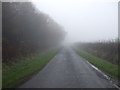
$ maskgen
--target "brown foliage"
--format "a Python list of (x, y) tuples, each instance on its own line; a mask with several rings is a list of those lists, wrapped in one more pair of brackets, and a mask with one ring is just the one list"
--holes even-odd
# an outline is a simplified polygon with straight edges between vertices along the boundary
[(118, 40), (116, 39), (117, 40), (103, 41), (94, 42), (90, 43), (91, 42), (87, 43), (77, 43), (77, 46), (81, 48), (94, 55), (98, 57), (108, 61), (114, 64), (119, 64), (120, 66), (120, 62), (118, 60)]

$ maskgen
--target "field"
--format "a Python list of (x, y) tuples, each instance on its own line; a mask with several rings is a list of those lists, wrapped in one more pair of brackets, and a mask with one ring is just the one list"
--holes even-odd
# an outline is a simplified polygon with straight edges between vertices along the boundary
[(58, 51), (58, 49), (56, 49), (40, 54), (36, 54), (38, 55), (31, 57), (27, 58), (29, 57), (22, 59), (24, 60), (17, 60), (13, 62), (13, 61), (6, 64), (7, 63), (3, 64), (3, 69), (2, 79), (3, 83), (2, 81), (3, 84), (2, 87), (4, 88), (15, 87), (15, 86), (20, 84), (20, 82), (24, 81), (26, 78), (27, 77), (33, 74), (44, 67), (50, 60)]
[(119, 44), (117, 39), (113, 40), (105, 41), (91, 42), (77, 43), (76, 46), (77, 47), (91, 54), (104, 60), (116, 65), (120, 65), (119, 58), (118, 60), (118, 56), (119, 52), (118, 54), (118, 48)]

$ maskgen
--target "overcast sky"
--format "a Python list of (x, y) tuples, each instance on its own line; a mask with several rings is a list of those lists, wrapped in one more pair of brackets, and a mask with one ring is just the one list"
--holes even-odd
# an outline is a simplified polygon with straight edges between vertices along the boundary
[(106, 40), (113, 39), (117, 37), (118, 37), (118, 5), (117, 1), (119, 0), (41, 0), (38, 2), (37, 2), (34, 0), (33, 2), (36, 7), (41, 11), (47, 14), (51, 17), (57, 22), (61, 25), (62, 25), (66, 32), (67, 32), (66, 41), (69, 42), (87, 41), (91, 41)]

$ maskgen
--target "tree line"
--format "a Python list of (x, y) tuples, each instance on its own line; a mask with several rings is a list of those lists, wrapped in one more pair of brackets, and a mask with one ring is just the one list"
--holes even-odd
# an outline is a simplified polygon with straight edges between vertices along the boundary
[(62, 26), (61, 26), (56, 22), (49, 16), (48, 15), (37, 10), (34, 5), (30, 2), (3, 2), (2, 5), (2, 56), (3, 62), (6, 62), (20, 56), (25, 56), (32, 53), (36, 53), (41, 51), (47, 48), (56, 46), (57, 45), (64, 39), (65, 35), (65, 33)]

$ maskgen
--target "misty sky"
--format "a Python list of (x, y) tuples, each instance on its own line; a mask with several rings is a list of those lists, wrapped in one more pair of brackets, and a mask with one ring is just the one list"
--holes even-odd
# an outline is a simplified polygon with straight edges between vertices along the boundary
[(38, 9), (43, 12), (47, 14), (51, 17), (57, 22), (61, 25), (62, 25), (66, 32), (67, 32), (66, 41), (69, 42), (87, 41), (91, 41), (106, 40), (113, 39), (117, 37), (118, 37), (118, 5), (117, 0), (100, 0), (92, 1), (94, 0), (89, 0), (89, 3), (88, 0), (41, 0), (38, 2), (33, 2)]

